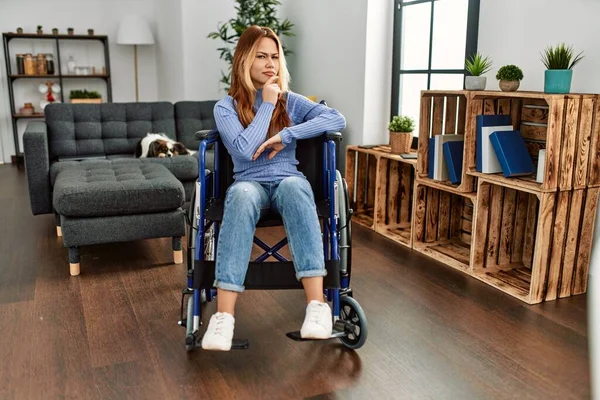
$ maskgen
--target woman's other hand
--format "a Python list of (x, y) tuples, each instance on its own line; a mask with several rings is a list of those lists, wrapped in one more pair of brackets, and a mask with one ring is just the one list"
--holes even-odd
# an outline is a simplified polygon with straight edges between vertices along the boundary
[(282, 92), (280, 87), (276, 82), (279, 76), (275, 75), (268, 79), (264, 84), (263, 89), (262, 96), (263, 102), (268, 102), (274, 105), (276, 105), (279, 96)]
[(258, 148), (253, 157), (253, 161), (257, 159), (264, 151), (264, 150), (268, 148), (272, 150), (268, 157), (270, 160), (279, 152), (285, 147), (281, 142), (281, 138), (280, 134), (277, 134), (267, 140)]

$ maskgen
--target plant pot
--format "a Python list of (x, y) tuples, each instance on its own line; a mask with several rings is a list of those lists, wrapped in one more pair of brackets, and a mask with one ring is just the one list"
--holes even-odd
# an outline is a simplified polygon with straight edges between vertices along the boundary
[(17, 28), (17, 34), (22, 34), (23, 33), (23, 29), (21, 28)]
[(94, 30), (92, 29), (88, 29), (88, 35), (93, 36), (94, 34)]
[(74, 34), (74, 30), (72, 29), (68, 29), (68, 35), (73, 35)]
[(545, 70), (544, 91), (545, 93), (558, 94), (563, 94), (570, 93), (571, 82), (572, 78), (572, 69), (568, 69), (564, 70)]
[(483, 76), (466, 76), (465, 79), (465, 89), (468, 90), (485, 90), (487, 78)]
[(38, 35), (42, 35), (43, 34), (43, 30), (38, 29), (37, 32)]
[(102, 99), (100, 98), (88, 98), (82, 99), (74, 98), (69, 101), (73, 104), (81, 103), (82, 104), (98, 104), (102, 103)]
[(397, 132), (389, 131), (390, 139), (390, 145), (392, 153), (400, 154), (403, 153), (409, 153), (411, 147), (413, 135), (412, 132)]
[(512, 81), (500, 80), (499, 82), (499, 86), (501, 90), (507, 92), (511, 92), (515, 91), (519, 88), (520, 84), (520, 81), (516, 80)]
[(58, 35), (59, 31), (58, 33), (58, 29), (53, 29), (52, 32), (53, 35)]

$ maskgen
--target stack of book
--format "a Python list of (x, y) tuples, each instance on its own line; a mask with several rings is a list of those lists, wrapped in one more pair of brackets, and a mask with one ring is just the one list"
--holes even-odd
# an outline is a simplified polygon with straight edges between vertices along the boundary
[(478, 115), (476, 122), (476, 171), (488, 174), (499, 173), (503, 173), (504, 177), (511, 177), (529, 175), (533, 173), (535, 169), (531, 156), (523, 139), (519, 130), (513, 129), (510, 116), (506, 115)]
[(450, 135), (437, 135), (429, 139), (429, 166), (428, 177), (432, 179), (443, 181), (449, 181), (454, 184), (461, 183), (464, 142), (464, 135), (448, 134)]

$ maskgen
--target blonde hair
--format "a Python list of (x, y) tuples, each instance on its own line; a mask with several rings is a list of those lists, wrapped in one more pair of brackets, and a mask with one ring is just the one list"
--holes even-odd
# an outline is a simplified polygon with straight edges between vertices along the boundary
[[(255, 101), (256, 91), (250, 75), (251, 66), (255, 60), (260, 40), (265, 37), (274, 40), (278, 48), (279, 57), (278, 84), (283, 94), (288, 93), (290, 78), (281, 42), (273, 30), (267, 27), (253, 25), (246, 29), (240, 37), (233, 57), (231, 86), (228, 93), (237, 103), (237, 109), (239, 120), (245, 128), (251, 123), (255, 115), (253, 106)], [(272, 137), (291, 124), (286, 107), (286, 96), (280, 96), (275, 107), (269, 127), (267, 136)]]

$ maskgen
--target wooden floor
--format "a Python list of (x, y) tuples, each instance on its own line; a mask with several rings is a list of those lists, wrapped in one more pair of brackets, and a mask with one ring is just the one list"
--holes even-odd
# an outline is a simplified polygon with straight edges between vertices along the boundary
[[(31, 216), (24, 172), (9, 165), (0, 168), (0, 399), (234, 399), (304, 399), (585, 399), (590, 397), (585, 295), (531, 307), (486, 285), (355, 225), (352, 288), (368, 317), (369, 338), (365, 346), (354, 353), (335, 341), (298, 343), (286, 338), (285, 332), (299, 329), (304, 315), (304, 303), (302, 291), (249, 291), (240, 297), (236, 321), (236, 336), (250, 339), (250, 349), (225, 353), (197, 351), (187, 355), (184, 348), (184, 329), (178, 326), (181, 288), (185, 285), (186, 265), (173, 266), (169, 239), (83, 247), (80, 277), (70, 277), (65, 248), (55, 234), (53, 215)], [(207, 313), (213, 313), (215, 303), (208, 304)]]

